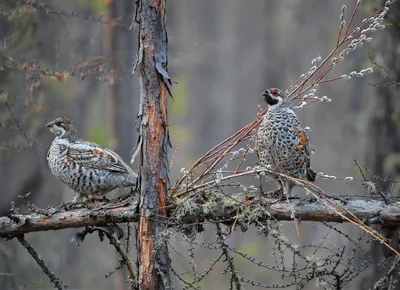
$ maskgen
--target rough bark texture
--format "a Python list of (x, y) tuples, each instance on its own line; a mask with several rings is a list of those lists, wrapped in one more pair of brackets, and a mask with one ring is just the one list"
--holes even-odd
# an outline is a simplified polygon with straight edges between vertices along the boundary
[(36, 210), (36, 213), (24, 214), (11, 213), (6, 217), (0, 217), (0, 237), (8, 238), (31, 232), (66, 229), (67, 228), (79, 228), (87, 226), (104, 226), (110, 223), (128, 222), (133, 221), (138, 221), (137, 203), (134, 203), (130, 205), (112, 206), (114, 207), (107, 206), (90, 209), (84, 208), (65, 211), (59, 208), (51, 208)]
[[(101, 207), (90, 209), (85, 208), (67, 211), (61, 211), (55, 208), (44, 210), (40, 213), (22, 214), (12, 214), (7, 217), (0, 217), (0, 237), (7, 238), (13, 237), (32, 232), (54, 230), (58, 230), (68, 228), (79, 228), (87, 226), (103, 226), (109, 223), (135, 222), (139, 221), (139, 215), (137, 204), (133, 204), (116, 207)], [(318, 222), (322, 221), (329, 222), (348, 222), (346, 220), (323, 205), (319, 203), (300, 204), (298, 201), (294, 201), (290, 204), (286, 203), (280, 203), (268, 204), (267, 198), (264, 202), (263, 209), (271, 215), (271, 218), (281, 221), (292, 221), (292, 207), (296, 214), (297, 220)], [(184, 224), (194, 224), (200, 220), (209, 221), (224, 221), (228, 223), (234, 223), (237, 216), (241, 214), (236, 206), (232, 203), (232, 198), (227, 197), (218, 203), (213, 203), (199, 204), (187, 211), (181, 211), (179, 214), (179, 219), (170, 220), (168, 226), (172, 227)], [(383, 201), (370, 200), (351, 200), (344, 208), (351, 212), (358, 218), (367, 222), (380, 221), (385, 227), (400, 227), (400, 208), (395, 201), (387, 206)], [(249, 205), (248, 212), (259, 206), (256, 202), (254, 205)], [(247, 197), (239, 196), (234, 198), (239, 202)], [(170, 214), (176, 216), (174, 208)], [(240, 222), (249, 222), (252, 220), (245, 219)], [(267, 217), (263, 220), (257, 219), (260, 222), (266, 221)], [(178, 205), (176, 208), (181, 209)]]
[(138, 65), (140, 72), (140, 109), (139, 113), (140, 125), (140, 146), (141, 162), (140, 166), (141, 178), (141, 193), (139, 231), (139, 279), (140, 289), (169, 289), (171, 285), (169, 276), (170, 260), (168, 252), (167, 241), (163, 236), (166, 226), (166, 204), (168, 180), (168, 156), (169, 138), (167, 126), (167, 95), (169, 78), (167, 71), (167, 47), (166, 18), (166, 0), (140, 0), (138, 4), (139, 26), (139, 40)]

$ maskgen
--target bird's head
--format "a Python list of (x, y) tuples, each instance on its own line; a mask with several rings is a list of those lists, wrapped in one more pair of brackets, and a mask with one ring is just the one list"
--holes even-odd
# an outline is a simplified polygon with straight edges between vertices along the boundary
[(77, 137), (77, 133), (71, 119), (67, 117), (60, 117), (50, 122), (45, 126), (51, 129), (50, 130), (50, 131), (60, 138), (75, 138)]
[(280, 105), (285, 101), (286, 95), (284, 91), (276, 88), (271, 88), (262, 93), (262, 95), (269, 106), (273, 106)]

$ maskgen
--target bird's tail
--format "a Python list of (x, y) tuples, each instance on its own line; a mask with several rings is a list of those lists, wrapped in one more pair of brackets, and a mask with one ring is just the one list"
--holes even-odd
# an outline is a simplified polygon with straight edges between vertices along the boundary
[(112, 235), (115, 235), (119, 241), (120, 240), (123, 238), (124, 234), (123, 230), (122, 229), (119, 225), (115, 224), (110, 224), (110, 225), (102, 227), (99, 227), (103, 230)]
[(316, 179), (317, 174), (315, 170), (313, 168), (309, 167), (308, 169), (307, 167), (306, 174), (307, 180), (311, 181), (315, 181)]
[(132, 171), (127, 175), (122, 175), (121, 173), (120, 180), (121, 178), (120, 186), (121, 188), (130, 187), (137, 187), (138, 183), (138, 175), (133, 171)]

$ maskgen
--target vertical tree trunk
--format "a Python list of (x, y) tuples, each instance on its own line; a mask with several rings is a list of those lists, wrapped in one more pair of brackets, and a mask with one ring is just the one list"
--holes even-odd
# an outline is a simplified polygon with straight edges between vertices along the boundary
[[(386, 169), (384, 164), (387, 160), (387, 157), (391, 154), (399, 152), (400, 146), (398, 135), (399, 134), (398, 127), (395, 120), (394, 114), (397, 103), (396, 100), (398, 92), (393, 79), (387, 79), (387, 73), (383, 70), (381, 70), (383, 82), (390, 82), (382, 87), (377, 85), (373, 108), (371, 111), (369, 122), (369, 133), (368, 140), (369, 144), (367, 154), (367, 165), (374, 174), (381, 175), (385, 177), (392, 177), (396, 175), (396, 172), (391, 172)], [(398, 61), (400, 44), (400, 28), (398, 24), (400, 20), (400, 3), (396, 2), (391, 6), (387, 21), (394, 25), (388, 25), (381, 36), (380, 43), (385, 52), (381, 55), (382, 59), (382, 64), (389, 72), (395, 76), (399, 76), (400, 70), (400, 66)], [(388, 182), (377, 180), (378, 185), (385, 191), (389, 185)]]
[(166, 230), (165, 223), (167, 190), (168, 184), (168, 160), (169, 138), (167, 126), (167, 96), (168, 88), (166, 82), (170, 82), (167, 71), (167, 48), (166, 19), (166, 0), (142, 0), (133, 2), (138, 2), (139, 40), (138, 63), (140, 74), (140, 107), (139, 112), (141, 149), (140, 147), (141, 161), (140, 167), (141, 187), (141, 193), (140, 212), (141, 216), (139, 228), (139, 289), (171, 289), (169, 274), (170, 259), (168, 253), (167, 242), (162, 232)]
[[(396, 105), (398, 107), (398, 90), (395, 86), (393, 79), (385, 79), (386, 72), (382, 69), (383, 82), (390, 82), (385, 86), (376, 88), (376, 94), (373, 107), (370, 114), (367, 140), (368, 144), (366, 153), (367, 167), (375, 174), (390, 178), (398, 175), (398, 172), (385, 168), (385, 164), (393, 154), (398, 154), (400, 148), (398, 124), (397, 125), (394, 117)], [(391, 7), (386, 22), (393, 24), (387, 26), (380, 37), (380, 46), (383, 51), (381, 54), (382, 60), (382, 65), (392, 74), (396, 77), (400, 75), (400, 68), (398, 60), (399, 56), (400, 40), (400, 28), (398, 24), (400, 21), (400, 2), (395, 2)], [(376, 280), (382, 276), (382, 271), (378, 264), (385, 249), (381, 252), (382, 246), (379, 242), (375, 241), (372, 251), (373, 265), (373, 274), (365, 278), (361, 286), (363, 289), (371, 287)], [(389, 183), (380, 179), (374, 180), (384, 192), (388, 190)], [(398, 248), (398, 241), (394, 238), (398, 234), (393, 234), (391, 243), (394, 248)], [(397, 283), (396, 288), (392, 289), (400, 289), (400, 283)], [(382, 4), (387, 1), (381, 1)]]

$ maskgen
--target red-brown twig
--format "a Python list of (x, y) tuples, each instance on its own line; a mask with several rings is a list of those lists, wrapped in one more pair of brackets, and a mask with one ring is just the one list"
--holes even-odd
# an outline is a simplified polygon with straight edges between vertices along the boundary
[[(239, 164), (235, 167), (234, 174), (213, 180), (214, 169), (220, 166), (224, 166), (230, 161), (224, 161), (224, 158), (233, 154), (234, 148), (246, 140), (251, 139), (255, 135), (254, 131), (260, 123), (267, 110), (263, 110), (254, 121), (242, 128), (210, 150), (195, 162), (195, 163), (182, 178), (178, 180), (172, 191), (173, 196), (179, 197), (188, 194), (189, 192), (196, 193), (210, 186), (217, 186), (220, 181), (232, 180), (241, 176), (257, 173), (255, 170), (247, 172), (240, 169), (246, 156), (249, 152), (249, 143), (243, 146), (246, 148), (240, 159)], [(354, 49), (354, 44), (352, 48), (343, 46), (347, 43), (354, 40), (363, 41), (372, 30), (358, 32), (379, 15), (378, 21), (381, 21), (383, 16), (381, 14), (391, 3), (385, 5), (371, 14), (357, 25), (353, 25), (354, 18), (359, 8), (361, 1), (357, 1), (347, 24), (344, 24), (344, 8), (342, 8), (341, 26), (336, 45), (328, 55), (323, 60), (320, 56), (312, 62), (313, 67), (309, 72), (299, 77), (288, 89), (288, 97), (292, 100), (299, 98), (299, 96), (320, 84), (343, 79), (340, 77), (324, 78), (332, 69), (332, 68)], [(279, 178), (288, 179), (298, 185), (310, 190), (315, 197), (323, 204), (328, 207), (348, 221), (354, 224), (375, 238), (379, 240), (398, 255), (400, 254), (388, 245), (384, 237), (366, 225), (340, 204), (333, 200), (325, 197), (325, 193), (319, 188), (312, 184), (305, 181), (301, 181), (285, 175), (278, 174)], [(184, 188), (179, 188), (185, 179), (188, 181)], [(207, 167), (200, 172), (196, 174), (196, 171), (203, 166)], [(268, 173), (277, 175), (275, 171), (268, 171)], [(197, 175), (193, 180), (187, 178)], [(308, 99), (308, 96), (304, 96), (303, 100)]]
[[(369, 23), (369, 20), (380, 14), (384, 9), (384, 7), (382, 7), (370, 15), (352, 29), (350, 29), (353, 23), (354, 17), (359, 8), (361, 1), (357, 1), (356, 5), (347, 24), (346, 29), (343, 35), (341, 34), (343, 28), (342, 25), (339, 33), (336, 47), (329, 53), (327, 57), (321, 61), (309, 75), (303, 75), (298, 79), (291, 85), (289, 87), (288, 92), (288, 96), (291, 97), (290, 100), (298, 99), (300, 95), (304, 93), (312, 88), (316, 85), (324, 83), (341, 79), (341, 77), (332, 78), (328, 80), (322, 80), (331, 70), (334, 66), (336, 64), (340, 61), (340, 57), (345, 57), (348, 53), (343, 50), (341, 52), (340, 50), (346, 42), (351, 40), (356, 39), (361, 36), (369, 34), (371, 32), (359, 33), (357, 34), (356, 32)], [(336, 56), (339, 57), (336, 61), (331, 59)], [(330, 59), (331, 61), (323, 70), (323, 68)]]

